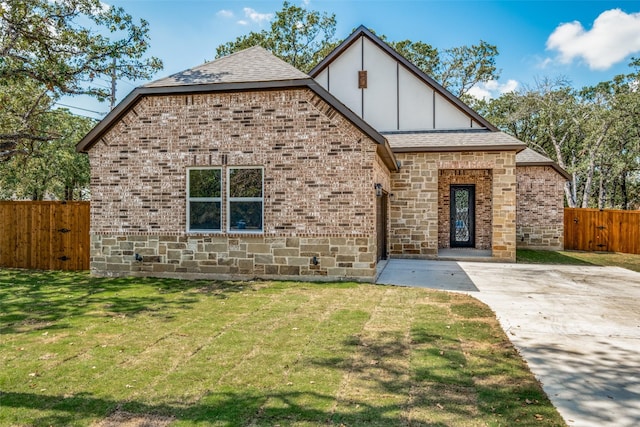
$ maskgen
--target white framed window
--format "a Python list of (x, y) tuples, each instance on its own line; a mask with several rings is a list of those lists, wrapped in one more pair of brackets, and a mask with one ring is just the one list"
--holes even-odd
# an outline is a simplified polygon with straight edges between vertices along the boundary
[(222, 221), (222, 168), (189, 168), (187, 175), (187, 231), (192, 232), (220, 232)]
[(263, 191), (264, 183), (264, 172), (262, 167), (251, 166), (251, 167), (228, 167), (227, 190), (227, 227), (229, 232), (263, 232), (264, 203)]

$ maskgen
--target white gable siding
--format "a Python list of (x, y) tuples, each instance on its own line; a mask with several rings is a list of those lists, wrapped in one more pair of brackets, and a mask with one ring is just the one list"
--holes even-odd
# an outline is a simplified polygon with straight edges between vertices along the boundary
[(454, 105), (450, 103), (447, 99), (436, 93), (435, 101), (436, 115), (435, 113), (436, 129), (462, 129), (471, 127), (471, 118), (461, 111)]
[(362, 93), (358, 86), (358, 71), (362, 69), (362, 38), (352, 45), (339, 56), (328, 68), (328, 91), (355, 113), (362, 117)]
[(367, 88), (363, 90), (363, 119), (379, 131), (394, 131), (398, 129), (397, 78), (397, 62), (369, 40), (363, 38), (364, 43), (363, 50), (363, 68), (367, 73)]
[[(378, 131), (411, 131), (480, 128), (485, 128), (478, 122), (473, 120), (471, 116), (441, 94), (379, 46), (366, 37), (361, 36), (331, 62), (316, 77), (317, 82)], [(358, 87), (358, 71), (367, 71), (367, 87), (363, 89)]]
[(429, 130), (434, 129), (434, 117), (433, 104), (434, 90), (422, 82), (412, 73), (407, 70), (403, 67), (399, 66), (398, 84), (399, 92), (399, 128), (402, 130)]
[(329, 68), (325, 68), (319, 75), (315, 77), (315, 79), (324, 89), (328, 90), (329, 78)]

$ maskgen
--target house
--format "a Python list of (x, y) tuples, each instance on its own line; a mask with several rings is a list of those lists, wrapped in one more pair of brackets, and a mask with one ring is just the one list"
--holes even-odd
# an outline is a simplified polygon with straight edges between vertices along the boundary
[[(387, 257), (435, 258), (447, 247), (466, 247), (485, 251), (492, 260), (514, 261), (516, 245), (556, 248), (562, 246), (562, 189), (566, 176), (555, 164), (499, 130), (395, 52), (367, 29), (360, 27), (307, 76), (258, 46), (138, 87), (80, 142), (76, 149), (89, 155), (91, 166), (91, 270), (96, 275), (147, 275), (188, 277), (375, 280), (377, 262)], [(526, 221), (517, 223), (520, 210)]]

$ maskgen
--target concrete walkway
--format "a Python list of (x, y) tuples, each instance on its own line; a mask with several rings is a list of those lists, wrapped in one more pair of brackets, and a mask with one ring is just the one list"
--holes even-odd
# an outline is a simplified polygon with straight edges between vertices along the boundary
[(568, 425), (577, 427), (606, 426), (627, 427), (640, 426), (640, 274), (618, 267), (561, 266), (443, 261), (390, 260), (380, 275), (377, 283), (422, 287), (467, 293), (489, 305), (495, 312), (504, 330), (523, 356)]

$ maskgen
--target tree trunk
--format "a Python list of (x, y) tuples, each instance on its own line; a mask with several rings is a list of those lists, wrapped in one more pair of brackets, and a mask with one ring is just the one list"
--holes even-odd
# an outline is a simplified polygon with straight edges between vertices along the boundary
[(587, 208), (588, 206), (589, 198), (591, 190), (591, 186), (593, 181), (593, 177), (595, 168), (595, 161), (594, 156), (589, 156), (591, 157), (589, 161), (589, 166), (585, 183), (583, 192), (582, 203), (582, 208)]
[(605, 194), (606, 194), (604, 186), (604, 182), (603, 173), (601, 173), (599, 179), (599, 186), (598, 205), (598, 209), (604, 209), (605, 199)]
[(625, 170), (622, 174), (621, 190), (622, 194), (622, 207), (624, 210), (628, 210), (629, 208), (628, 192), (627, 187), (627, 173)]

